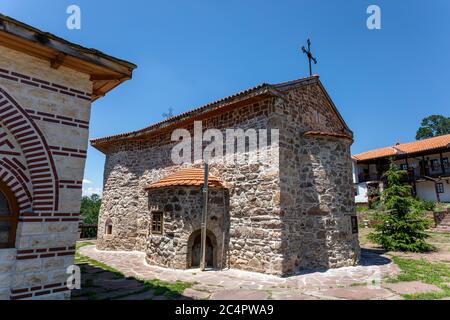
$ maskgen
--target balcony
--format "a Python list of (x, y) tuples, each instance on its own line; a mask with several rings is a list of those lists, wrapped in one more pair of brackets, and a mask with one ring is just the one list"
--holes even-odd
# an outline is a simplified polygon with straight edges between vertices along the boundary
[[(416, 180), (422, 179), (425, 177), (439, 178), (440, 177), (450, 177), (450, 166), (446, 165), (443, 171), (441, 166), (439, 166), (420, 168), (419, 170), (415, 170), (412, 168), (409, 169), (407, 173), (402, 177), (401, 182), (406, 183), (411, 183)], [(358, 177), (360, 183), (374, 181), (383, 181), (386, 179), (383, 177), (384, 171), (381, 173), (373, 174), (361, 173)]]

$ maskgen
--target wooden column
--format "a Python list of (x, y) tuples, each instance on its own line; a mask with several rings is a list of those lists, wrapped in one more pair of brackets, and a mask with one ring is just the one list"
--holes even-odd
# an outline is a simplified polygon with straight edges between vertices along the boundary
[(438, 203), (442, 202), (440, 200), (440, 195), (437, 188), (437, 182), (435, 182), (435, 189), (437, 200)]
[(440, 160), (442, 173), (444, 176), (445, 172), (445, 169), (443, 161), (443, 154), (444, 153), (440, 152)]
[(422, 156), (422, 160), (421, 164), (422, 170), (422, 176), (426, 176), (427, 175), (426, 173), (426, 169), (425, 156)]

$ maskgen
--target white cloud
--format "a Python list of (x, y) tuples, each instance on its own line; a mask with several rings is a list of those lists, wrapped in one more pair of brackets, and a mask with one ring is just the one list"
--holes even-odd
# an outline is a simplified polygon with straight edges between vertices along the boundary
[(92, 184), (93, 182), (92, 181), (87, 179), (83, 179), (83, 184)]
[(99, 195), (101, 198), (102, 194), (102, 189), (100, 188), (89, 187), (87, 188), (83, 188), (83, 196), (87, 196), (89, 197), (95, 194)]

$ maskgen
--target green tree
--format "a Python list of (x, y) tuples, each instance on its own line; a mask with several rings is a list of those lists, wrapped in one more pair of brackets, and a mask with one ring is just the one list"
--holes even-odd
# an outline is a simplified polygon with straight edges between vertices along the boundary
[(97, 224), (101, 205), (101, 199), (99, 195), (95, 194), (89, 197), (86, 196), (82, 198), (81, 207), (81, 216), (85, 224)]
[(376, 215), (377, 224), (375, 226), (375, 232), (369, 235), (370, 240), (383, 246), (386, 250), (401, 251), (424, 252), (432, 250), (432, 246), (426, 243), (428, 236), (424, 231), (430, 226), (430, 222), (425, 218), (423, 205), (416, 199), (411, 196), (411, 186), (401, 184), (401, 178), (407, 172), (398, 170), (394, 161), (392, 158), (389, 170), (384, 175), (387, 181), (387, 188), (382, 192), (381, 201), (383, 211)]
[(450, 134), (450, 118), (439, 115), (432, 115), (422, 120), (421, 126), (418, 130), (416, 135), (416, 139), (419, 140), (430, 138), (443, 135)]

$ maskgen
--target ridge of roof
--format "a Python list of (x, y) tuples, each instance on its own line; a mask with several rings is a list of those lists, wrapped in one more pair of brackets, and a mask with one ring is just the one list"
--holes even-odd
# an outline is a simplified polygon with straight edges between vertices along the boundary
[(319, 80), (319, 75), (312, 75), (314, 76), (297, 79), (292, 81), (276, 84), (263, 83), (223, 98), (209, 103), (200, 107), (195, 108), (175, 116), (153, 124), (142, 129), (115, 135), (99, 138), (91, 139), (91, 145), (102, 151), (98, 148), (100, 144), (110, 141), (117, 140), (124, 138), (128, 138), (151, 132), (155, 130), (161, 129), (185, 119), (189, 119), (199, 113), (203, 112), (207, 113), (233, 103), (235, 99), (243, 98), (268, 94), (282, 97), (283, 91), (286, 86), (295, 86), (312, 83)]
[(416, 141), (399, 144), (392, 146), (372, 150), (352, 156), (354, 160), (361, 161), (370, 160), (392, 156), (400, 154), (411, 154), (449, 147), (450, 147), (450, 134), (446, 134), (448, 135), (444, 135)]

